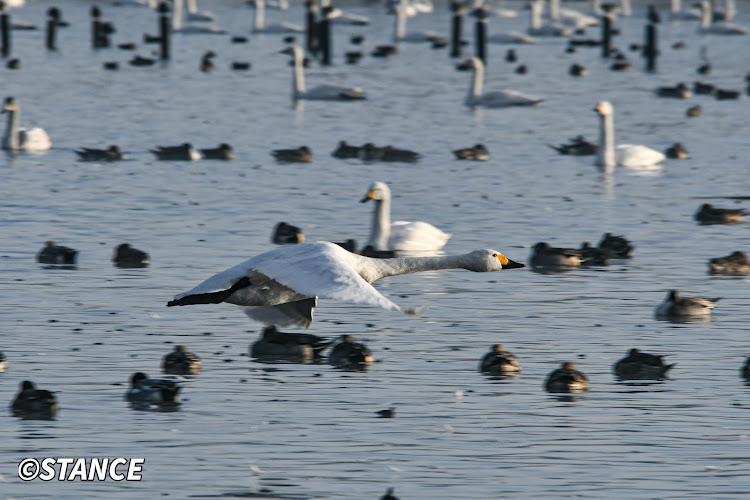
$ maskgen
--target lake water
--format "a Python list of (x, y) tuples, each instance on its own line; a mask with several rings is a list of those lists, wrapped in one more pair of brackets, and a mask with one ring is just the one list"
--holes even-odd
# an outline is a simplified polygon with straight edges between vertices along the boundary
[[(365, 102), (291, 104), (289, 60), (279, 35), (251, 36), (250, 44), (231, 44), (228, 36), (176, 36), (169, 64), (140, 69), (125, 64), (132, 54), (115, 48), (94, 52), (88, 47), (89, 2), (58, 3), (72, 26), (59, 32), (58, 54), (43, 50), (43, 32), (13, 32), (13, 54), (23, 62), (21, 71), (0, 70), (3, 93), (20, 99), (22, 126), (44, 126), (55, 145), (46, 155), (1, 156), (0, 347), (10, 362), (0, 381), (0, 401), (10, 402), (25, 378), (57, 393), (61, 408), (57, 421), (22, 421), (5, 412), (0, 419), (0, 492), (3, 498), (209, 498), (213, 497), (377, 499), (392, 485), (401, 499), (514, 498), (745, 498), (750, 484), (748, 445), (750, 394), (737, 372), (748, 354), (749, 279), (708, 276), (707, 259), (749, 248), (747, 225), (697, 226), (692, 217), (701, 203), (748, 207), (723, 197), (749, 195), (748, 97), (722, 102), (703, 95), (684, 100), (655, 98), (655, 87), (699, 80), (742, 91), (750, 64), (746, 37), (699, 37), (694, 23), (660, 24), (659, 72), (645, 74), (643, 60), (627, 46), (642, 41), (645, 2), (636, 2), (634, 17), (617, 20), (623, 34), (615, 40), (634, 65), (630, 72), (613, 72), (594, 48), (566, 55), (562, 39), (517, 48), (519, 63), (505, 63), (505, 46), (490, 45), (486, 89), (515, 88), (546, 99), (533, 109), (468, 110), (462, 104), (471, 75), (456, 70), (446, 51), (409, 43), (388, 60), (365, 56), (357, 67), (342, 63), (351, 33), (366, 35), (365, 53), (390, 40), (392, 21), (381, 6), (352, 7), (374, 21), (367, 28), (335, 27), (334, 66), (307, 68), (308, 86), (329, 81), (361, 86), (369, 93)], [(165, 302), (214, 273), (273, 247), (269, 236), (279, 220), (301, 226), (309, 240), (367, 239), (372, 206), (358, 202), (376, 179), (392, 186), (394, 219), (429, 221), (452, 235), (445, 254), (492, 247), (523, 263), (537, 241), (573, 248), (611, 232), (627, 236), (636, 246), (634, 259), (599, 268), (545, 275), (525, 269), (505, 273), (433, 272), (389, 278), (375, 287), (403, 307), (430, 306), (419, 318), (321, 300), (310, 333), (328, 337), (350, 334), (370, 347), (377, 361), (367, 373), (341, 372), (326, 365), (258, 364), (246, 355), (261, 329), (230, 304), (166, 309)], [(692, 156), (646, 174), (619, 170), (602, 179), (591, 157), (562, 157), (549, 148), (579, 134), (595, 140), (598, 122), (593, 107), (602, 99), (614, 103), (617, 143), (642, 143), (661, 150), (681, 140)], [(123, 399), (132, 372), (160, 375), (160, 361), (178, 343), (202, 358), (203, 374), (183, 383), (183, 403), (175, 413), (131, 410)], [(145, 457), (141, 482), (21, 482), (17, 465), (25, 457)], [(667, 382), (628, 385), (614, 380), (610, 366), (634, 346), (677, 363)], [(652, 313), (670, 288), (694, 296), (722, 297), (711, 322), (675, 324), (655, 320)], [(330, 157), (339, 140), (392, 144), (424, 154), (418, 164), (364, 164)], [(103, 7), (103, 18), (116, 24), (114, 43), (137, 41), (157, 28), (156, 15), (146, 9)], [(236, 151), (235, 161), (157, 162), (148, 149), (186, 142), (205, 149), (227, 141)], [(541, 388), (546, 374), (569, 359), (590, 379), (591, 392), (571, 400), (549, 395)], [(477, 373), (477, 362), (495, 342), (518, 355), (524, 369), (518, 378), (498, 382)], [(230, 34), (248, 34), (253, 11), (239, 2), (203, 2)], [(80, 250), (77, 270), (47, 269), (34, 261), (46, 239)], [(151, 267), (119, 270), (109, 262), (115, 246), (125, 241), (150, 253)], [(132, 159), (112, 164), (78, 163), (73, 149), (118, 144)], [(306, 144), (316, 156), (312, 164), (275, 165), (269, 151)], [(409, 20), (409, 29), (448, 30), (450, 16), (446, 8)], [(450, 150), (480, 142), (490, 149), (490, 162), (456, 162)], [(49, 1), (31, 1), (12, 16), (42, 26)], [(526, 28), (524, 11), (517, 19), (492, 18), (490, 30)], [(213, 74), (198, 71), (200, 56), (209, 48), (218, 54)], [(301, 6), (284, 13), (268, 10), (268, 20), (304, 20)], [(697, 75), (703, 45), (714, 68), (710, 76)], [(576, 80), (566, 72), (574, 61), (587, 67), (590, 75)], [(250, 72), (230, 71), (231, 61), (251, 61)], [(747, 3), (741, 2), (737, 23), (750, 25)], [(687, 119), (685, 109), (701, 103), (703, 117)], [(394, 419), (377, 419), (375, 411), (394, 406)], [(103, 71), (103, 61), (120, 61), (120, 71)], [(530, 68), (525, 76), (512, 72), (522, 62)]]

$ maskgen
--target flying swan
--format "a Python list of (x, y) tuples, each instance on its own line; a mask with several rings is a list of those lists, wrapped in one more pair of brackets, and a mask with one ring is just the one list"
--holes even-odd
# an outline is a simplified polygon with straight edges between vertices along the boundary
[(390, 217), (391, 193), (389, 188), (384, 182), (374, 182), (361, 202), (366, 202), (373, 199), (375, 203), (370, 235), (367, 244), (378, 251), (432, 251), (439, 250), (445, 246), (451, 235), (444, 232), (429, 223), (418, 221), (414, 222), (396, 221), (391, 224)]
[(607, 171), (609, 171), (617, 165), (629, 168), (640, 169), (654, 169), (660, 167), (659, 163), (665, 159), (665, 154), (642, 145), (623, 144), (614, 146), (613, 106), (608, 102), (602, 101), (593, 109), (600, 115), (600, 128), (599, 145), (596, 165)]
[(526, 267), (493, 250), (478, 250), (462, 255), (423, 257), (405, 257), (389, 259), (374, 259), (353, 254), (333, 243), (318, 242), (279, 247), (263, 253), (213, 276), (189, 291), (178, 294), (166, 306), (177, 306), (226, 302), (239, 305), (250, 318), (268, 325), (275, 324), (281, 326), (294, 324), (309, 327), (318, 298), (331, 299), (350, 304), (372, 306), (409, 313), (377, 291), (370, 283), (385, 277), (424, 271), (448, 269), (464, 269), (476, 272), (486, 272)]
[(2, 143), (2, 148), (6, 150), (10, 150), (45, 151), (50, 149), (52, 145), (48, 135), (43, 129), (38, 127), (27, 129), (19, 128), (20, 112), (20, 106), (17, 100), (13, 97), (7, 97), (5, 100), (2, 113), (8, 113), (7, 123)]

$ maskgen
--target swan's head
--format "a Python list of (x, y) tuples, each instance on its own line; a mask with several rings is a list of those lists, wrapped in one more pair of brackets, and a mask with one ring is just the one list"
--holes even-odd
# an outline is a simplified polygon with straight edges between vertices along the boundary
[(2, 110), (3, 113), (8, 112), (16, 111), (18, 109), (18, 105), (16, 99), (13, 97), (7, 97), (4, 102), (4, 104)]
[(607, 101), (601, 101), (593, 110), (602, 116), (608, 116), (612, 114), (613, 109), (612, 104)]
[(498, 251), (489, 249), (477, 250), (468, 254), (468, 261), (465, 269), (476, 272), (488, 272), (497, 271), (505, 269), (523, 268), (525, 265), (511, 260)]
[(456, 65), (456, 69), (460, 71), (473, 71), (484, 67), (483, 63), (480, 58), (475, 57), (466, 60)]
[(374, 182), (369, 189), (367, 193), (361, 201), (361, 202), (365, 202), (371, 199), (377, 201), (389, 200), (391, 196), (390, 190), (386, 184), (382, 182)]

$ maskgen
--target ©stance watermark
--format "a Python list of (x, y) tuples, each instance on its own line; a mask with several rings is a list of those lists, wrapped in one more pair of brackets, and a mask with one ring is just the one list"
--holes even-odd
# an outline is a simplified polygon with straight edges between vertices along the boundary
[(31, 481), (37, 479), (44, 481), (50, 481), (56, 479), (60, 481), (103, 481), (107, 480), (120, 481), (140, 481), (142, 477), (141, 473), (145, 458), (46, 458), (39, 460), (32, 458), (25, 458), (18, 464), (18, 477), (24, 481)]

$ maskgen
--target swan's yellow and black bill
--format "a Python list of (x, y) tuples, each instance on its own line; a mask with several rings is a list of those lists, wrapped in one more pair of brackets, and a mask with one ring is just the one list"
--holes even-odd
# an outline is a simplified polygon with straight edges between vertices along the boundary
[(373, 199), (375, 195), (375, 190), (371, 190), (359, 201), (362, 202), (366, 202), (371, 199)]
[(507, 269), (511, 269), (522, 268), (526, 265), (514, 261), (509, 259), (502, 254), (497, 253), (497, 259), (501, 262), (503, 270)]

